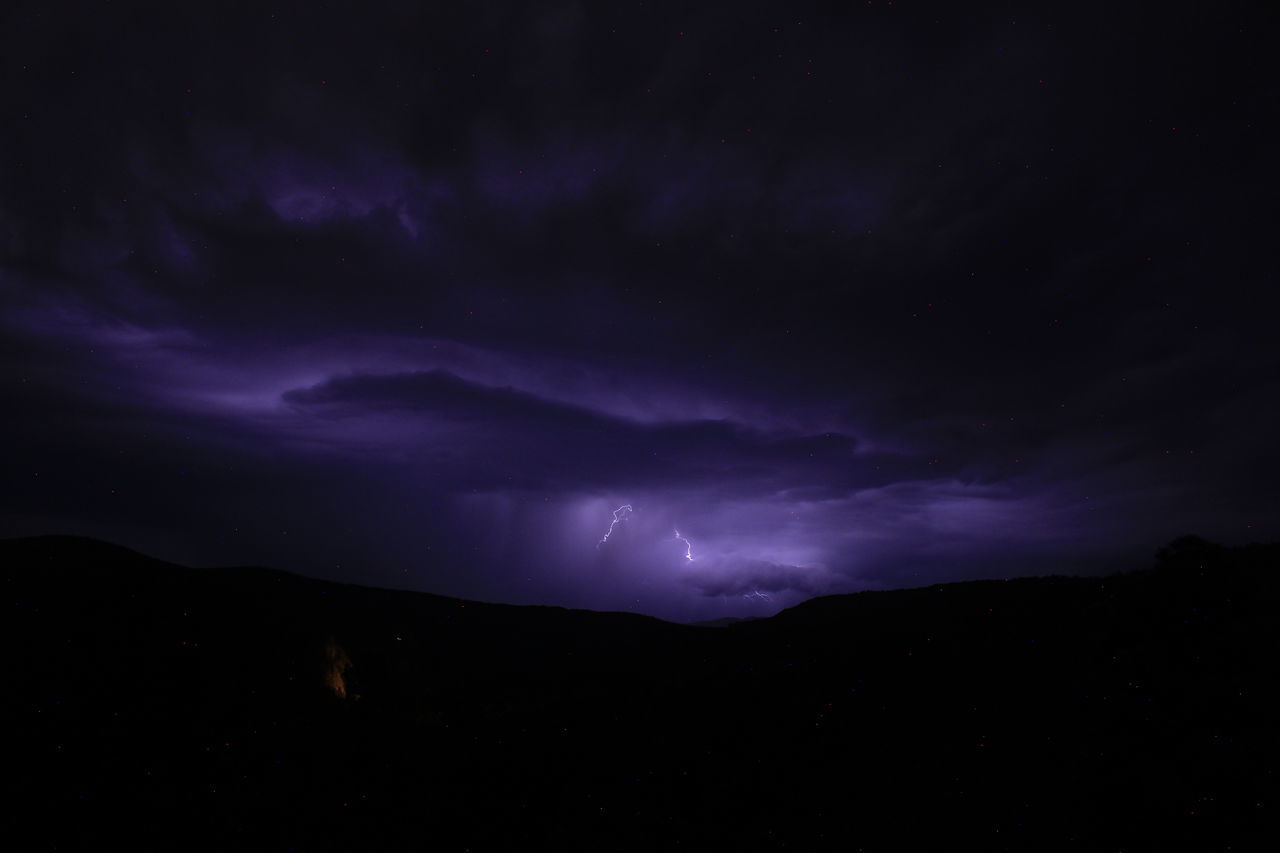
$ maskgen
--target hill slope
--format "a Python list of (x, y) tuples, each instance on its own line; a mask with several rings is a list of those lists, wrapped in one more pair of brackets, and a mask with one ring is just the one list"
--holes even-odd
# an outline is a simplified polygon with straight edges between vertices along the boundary
[(963, 843), (983, 849), (1249, 849), (1261, 844), (1276, 812), (1276, 546), (1229, 550), (1186, 539), (1167, 550), (1154, 570), (1104, 578), (1047, 578), (967, 583), (816, 599), (776, 616), (717, 628), (675, 625), (634, 615), (497, 605), (322, 582), (264, 569), (194, 570), (90, 540), (50, 537), (0, 542), (7, 641), (16, 652), (4, 703), (16, 749), (7, 781), (15, 816), (40, 828), (49, 850), (96, 846), (115, 836), (136, 849), (557, 849), (910, 849)]

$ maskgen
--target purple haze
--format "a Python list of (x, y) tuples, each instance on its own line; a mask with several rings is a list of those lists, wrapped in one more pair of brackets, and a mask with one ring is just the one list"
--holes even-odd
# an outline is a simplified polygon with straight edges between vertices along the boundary
[[(1101, 38), (1083, 22), (1009, 24), (942, 6), (953, 44), (897, 9), (800, 20), (793, 14), (644, 13), (555, 4), (499, 19), (461, 10), (312, 11), (246, 23), (264, 37), (229, 56), (201, 33), (242, 24), (233, 12), (203, 11), (160, 40), (141, 39), (91, 16), (61, 32), (37, 17), (16, 21), (14, 125), (0, 149), (13, 168), (0, 196), (3, 375), (8, 394), (3, 535), (82, 532), (192, 563), (266, 563), (314, 575), (487, 599), (635, 610), (680, 620), (764, 614), (823, 593), (1030, 572), (1105, 570), (1189, 530), (1233, 542), (1276, 535), (1274, 267), (1255, 261), (1252, 248), (1267, 237), (1239, 180), (1271, 157), (1257, 141), (1209, 129), (1226, 126), (1194, 93), (1138, 69), (1104, 76), (1098, 58), (1127, 56), (1123, 30)], [(1149, 65), (1183, 63), (1153, 38)], [(1233, 85), (1229, 63), (1199, 86)], [(632, 508), (601, 543), (619, 506)]]

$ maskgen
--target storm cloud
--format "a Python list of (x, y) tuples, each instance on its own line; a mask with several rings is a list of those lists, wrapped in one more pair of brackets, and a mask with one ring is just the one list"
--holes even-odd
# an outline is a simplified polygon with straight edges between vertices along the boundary
[[(796, 7), (606, 9), (571, 2), (494, 11), (400, 6), (172, 9), (142, 5), (64, 15), (21, 2), (7, 8), (0, 214), (1, 375), (7, 391), (2, 534), (86, 532), (187, 562), (264, 562), (317, 575), (499, 600), (627, 608), (683, 619), (766, 612), (816, 594), (965, 577), (1108, 568), (1189, 530), (1228, 542), (1275, 536), (1276, 353), (1272, 337), (1276, 272), (1256, 249), (1268, 240), (1261, 176), (1273, 175), (1252, 31), (1203, 12), (1186, 20), (1113, 17), (1105, 32), (1078, 5), (1044, 6), (1013, 17), (966, 8), (874, 5), (836, 15)], [(636, 508), (604, 548), (595, 546), (621, 504)]]

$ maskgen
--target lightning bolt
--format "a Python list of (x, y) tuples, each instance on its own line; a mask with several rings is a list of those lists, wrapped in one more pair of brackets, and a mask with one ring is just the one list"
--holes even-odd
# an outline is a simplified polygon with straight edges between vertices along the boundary
[(614, 530), (615, 526), (626, 518), (633, 510), (631, 505), (623, 505), (613, 511), (613, 517), (606, 532), (597, 545), (597, 549), (607, 542)]
[(683, 542), (686, 546), (685, 560), (694, 561), (691, 552), (691, 544), (689, 540), (680, 534), (678, 530), (674, 530), (674, 538)]
[(753, 591), (749, 593), (744, 593), (743, 598), (762, 600), (769, 601), (771, 597), (766, 593), (761, 592), (757, 589), (753, 589)]

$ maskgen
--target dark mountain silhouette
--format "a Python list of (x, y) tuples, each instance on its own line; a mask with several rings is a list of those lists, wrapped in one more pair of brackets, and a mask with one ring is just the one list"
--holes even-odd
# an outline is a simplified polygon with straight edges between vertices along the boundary
[(1266, 848), (1277, 810), (1276, 545), (1229, 549), (1187, 537), (1162, 550), (1154, 568), (1122, 575), (985, 581), (815, 599), (772, 617), (716, 627), (676, 625), (637, 615), (498, 605), (324, 582), (266, 569), (191, 570), (92, 540), (50, 537), (0, 542), (9, 665), (6, 672), (7, 804), (13, 831), (34, 830), (23, 849), (244, 850), (912, 850), (1253, 850)]

